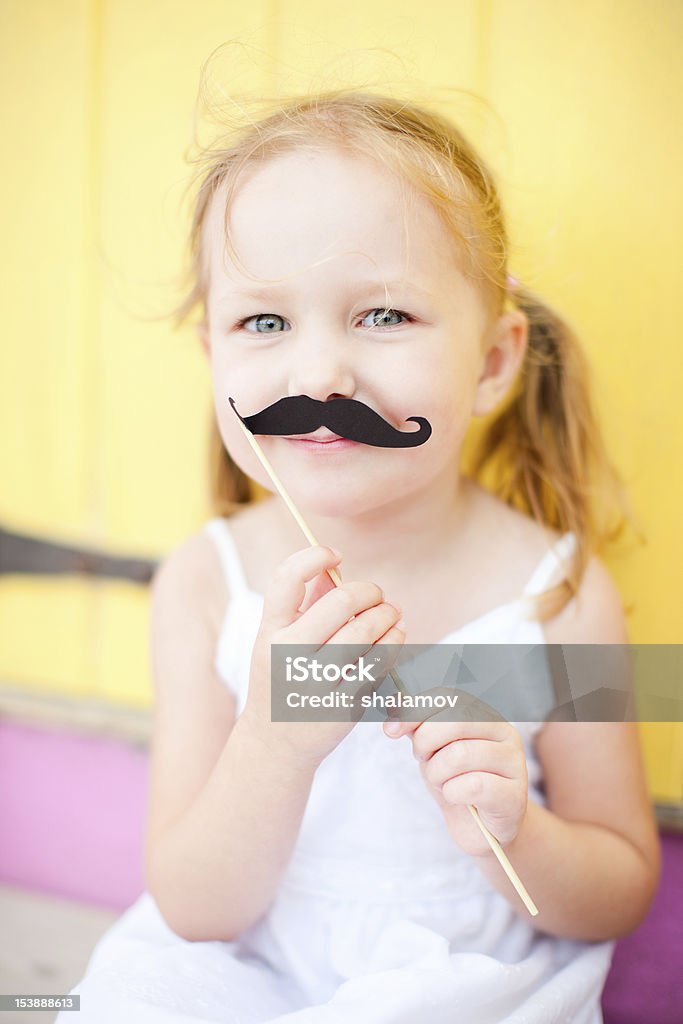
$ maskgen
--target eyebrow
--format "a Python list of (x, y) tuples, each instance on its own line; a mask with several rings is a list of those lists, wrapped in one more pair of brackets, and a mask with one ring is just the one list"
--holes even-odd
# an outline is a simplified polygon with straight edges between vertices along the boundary
[[(290, 289), (286, 284), (280, 285), (270, 285), (258, 286), (231, 293), (225, 293), (217, 298), (217, 305), (223, 305), (243, 299), (265, 300), (272, 296), (278, 299), (287, 298), (291, 293)], [(377, 292), (386, 288), (389, 293), (393, 289), (405, 292), (411, 292), (425, 298), (431, 299), (435, 298), (434, 294), (416, 283), (417, 282), (405, 281), (388, 281), (384, 282), (366, 281), (358, 282), (349, 286), (349, 290), (357, 291), (363, 294), (370, 292)]]

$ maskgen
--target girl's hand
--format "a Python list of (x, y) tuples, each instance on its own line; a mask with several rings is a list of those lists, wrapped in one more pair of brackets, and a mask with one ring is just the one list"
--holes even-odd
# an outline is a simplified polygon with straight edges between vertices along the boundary
[[(393, 737), (409, 736), (424, 782), (442, 810), (451, 836), (466, 853), (476, 856), (491, 854), (490, 847), (466, 805), (472, 804), (476, 807), (483, 822), (503, 846), (513, 840), (519, 831), (527, 809), (528, 777), (523, 744), (519, 733), (510, 723), (497, 721), (475, 722), (453, 722), (449, 721), (397, 722), (384, 724), (385, 732)], [(395, 733), (389, 726), (397, 726)]]
[[(385, 601), (382, 590), (375, 584), (367, 581), (350, 581), (336, 587), (325, 570), (338, 564), (341, 558), (328, 547), (310, 546), (292, 554), (275, 569), (266, 591), (261, 624), (254, 646), (250, 670), (249, 691), (241, 719), (252, 735), (263, 742), (267, 755), (315, 769), (352, 729), (362, 714), (362, 709), (348, 711), (348, 721), (275, 722), (271, 721), (271, 644), (315, 645), (319, 649), (328, 644), (351, 644), (364, 654), (376, 643), (402, 645), (406, 635), (395, 626), (401, 615), (401, 611)], [(383, 668), (377, 675), (377, 687), (396, 658), (398, 648), (378, 652)], [(352, 695), (368, 690), (368, 682), (341, 682), (335, 688)]]

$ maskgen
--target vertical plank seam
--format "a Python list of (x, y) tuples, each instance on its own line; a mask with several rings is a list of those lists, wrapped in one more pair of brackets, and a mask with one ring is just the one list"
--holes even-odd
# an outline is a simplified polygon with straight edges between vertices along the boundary
[(477, 0), (477, 4), (475, 20), (475, 81), (477, 93), (490, 100), (491, 80), (491, 48), (493, 17), (493, 0)]
[(279, 0), (266, 0), (265, 11), (266, 16), (265, 33), (265, 47), (268, 57), (266, 79), (264, 87), (272, 97), (277, 87), (277, 67), (279, 43), (278, 22), (280, 11)]
[[(83, 325), (84, 394), (83, 401), (86, 435), (82, 442), (86, 473), (87, 503), (85, 529), (87, 543), (102, 543), (104, 533), (103, 484), (104, 462), (99, 456), (102, 435), (100, 419), (102, 404), (104, 361), (102, 329), (102, 289), (101, 285), (102, 247), (102, 147), (104, 107), (103, 98), (103, 44), (104, 0), (89, 0), (86, 9), (87, 24), (85, 45), (87, 62), (85, 110), (86, 154), (86, 207), (84, 216), (83, 269), (84, 294)], [(86, 678), (80, 692), (99, 693), (101, 683), (98, 659), (103, 622), (104, 582), (92, 581), (88, 586), (86, 651), (84, 659)]]

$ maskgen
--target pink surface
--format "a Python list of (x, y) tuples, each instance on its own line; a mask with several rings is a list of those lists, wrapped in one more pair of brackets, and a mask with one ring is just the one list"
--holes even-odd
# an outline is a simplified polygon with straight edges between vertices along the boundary
[(130, 905), (143, 889), (143, 842), (146, 805), (148, 752), (115, 740), (41, 728), (0, 720), (0, 881), (116, 909)]
[[(143, 843), (148, 761), (148, 753), (121, 742), (0, 722), (0, 881), (122, 910), (136, 899), (143, 888)], [(681, 944), (683, 940), (683, 836), (663, 836), (663, 870), (659, 891), (650, 912), (640, 928), (618, 943), (603, 999), (605, 1024), (676, 1024), (683, 1021), (679, 996)]]
[(618, 942), (603, 997), (604, 1024), (681, 1024), (683, 1020), (683, 1003), (681, 981), (681, 956), (683, 949), (683, 835), (662, 833), (661, 837), (662, 849), (662, 869), (659, 887), (649, 912), (645, 919), (635, 931)]

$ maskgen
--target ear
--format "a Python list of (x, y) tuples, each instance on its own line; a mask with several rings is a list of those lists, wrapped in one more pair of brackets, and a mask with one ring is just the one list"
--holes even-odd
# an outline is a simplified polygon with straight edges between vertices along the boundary
[(496, 408), (508, 392), (522, 364), (526, 351), (528, 340), (528, 321), (523, 312), (515, 310), (502, 315), (488, 332), (482, 369), (477, 385), (472, 411), (474, 416), (484, 416)]
[(210, 357), (210, 345), (208, 325), (205, 320), (197, 325), (197, 332), (203, 349), (206, 356)]

